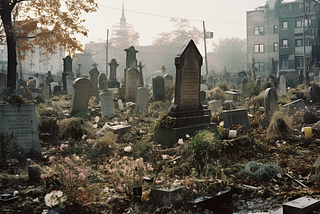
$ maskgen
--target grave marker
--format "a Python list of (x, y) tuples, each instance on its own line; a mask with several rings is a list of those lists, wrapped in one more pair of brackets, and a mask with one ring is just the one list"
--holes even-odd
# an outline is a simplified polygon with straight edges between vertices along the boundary
[(247, 131), (251, 131), (251, 126), (248, 114), (246, 109), (239, 109), (235, 110), (223, 111), (223, 114), (224, 128), (228, 128), (234, 125), (242, 125)]
[(275, 89), (271, 88), (267, 88), (264, 94), (264, 99), (265, 117), (268, 119), (270, 119), (273, 114), (278, 108), (278, 107), (277, 103), (278, 99)]
[(104, 92), (100, 94), (100, 100), (102, 116), (103, 117), (109, 116), (115, 114), (114, 102), (113, 101), (113, 96), (111, 92)]
[(66, 76), (67, 91), (67, 95), (68, 94), (72, 93), (73, 89), (73, 85), (72, 85), (74, 80), (74, 76), (70, 75)]
[(45, 84), (43, 87), (42, 95), (45, 100), (49, 100), (49, 96), (50, 88), (48, 84)]
[(164, 78), (161, 76), (156, 76), (152, 78), (152, 88), (153, 98), (153, 102), (154, 102), (166, 99), (165, 98), (165, 93)]
[(118, 65), (115, 59), (112, 59), (110, 63), (107, 64), (110, 66), (109, 86), (109, 88), (120, 88), (120, 83), (117, 81), (116, 76), (116, 70), (119, 65), (119, 63)]
[(73, 90), (71, 104), (71, 114), (73, 115), (79, 112), (86, 112), (88, 107), (88, 103), (90, 96), (90, 91), (92, 87), (91, 81), (85, 78), (78, 78), (74, 80), (73, 85)]
[(120, 110), (123, 110), (124, 109), (122, 100), (121, 99), (117, 99), (119, 100), (116, 102), (118, 102), (118, 106)]
[(219, 111), (219, 110), (222, 106), (222, 104), (221, 100), (210, 100), (212, 101), (208, 101), (208, 109), (212, 111), (211, 112), (215, 113)]
[(72, 61), (73, 59), (69, 56), (65, 56), (67, 57), (63, 58), (63, 71), (62, 76), (63, 86), (63, 90), (66, 91), (67, 91), (67, 89), (66, 76), (70, 75), (74, 76), (73, 72), (72, 71)]
[(139, 87), (137, 93), (137, 97), (135, 105), (135, 109), (134, 110), (135, 114), (138, 114), (140, 110), (145, 111), (147, 111), (148, 107), (149, 97), (149, 90), (147, 88), (143, 87)]
[(126, 102), (134, 102), (136, 101), (137, 91), (139, 83), (139, 72), (137, 69), (133, 68), (129, 68), (126, 73), (126, 78), (127, 82), (126, 83)]
[(287, 93), (286, 89), (287, 91), (286, 86), (286, 79), (284, 75), (281, 75), (280, 78), (280, 88), (281, 94), (286, 94)]
[[(33, 157), (37, 158), (41, 156), (40, 146), (38, 134), (37, 121), (35, 110), (35, 106), (30, 104), (16, 105), (8, 105), (4, 104), (0, 106), (0, 121), (2, 121), (0, 124), (0, 141), (2, 149), (7, 147), (5, 146), (10, 146), (10, 156), (14, 158), (20, 158)], [(1, 153), (2, 158), (5, 158), (3, 153)], [(6, 143), (11, 140), (10, 145)], [(14, 139), (11, 137), (14, 136)]]
[(108, 80), (105, 73), (100, 73), (98, 77), (99, 84), (99, 88), (100, 90), (104, 90), (108, 88)]

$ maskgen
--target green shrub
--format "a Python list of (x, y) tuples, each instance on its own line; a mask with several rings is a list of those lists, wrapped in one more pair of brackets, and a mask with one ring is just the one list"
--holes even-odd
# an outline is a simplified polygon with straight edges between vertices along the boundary
[(245, 176), (249, 177), (254, 180), (261, 181), (267, 181), (272, 178), (274, 177), (278, 174), (282, 172), (281, 168), (275, 163), (271, 163), (271, 162), (265, 164), (252, 161), (246, 164), (245, 165), (243, 170), (242, 171), (242, 172)]

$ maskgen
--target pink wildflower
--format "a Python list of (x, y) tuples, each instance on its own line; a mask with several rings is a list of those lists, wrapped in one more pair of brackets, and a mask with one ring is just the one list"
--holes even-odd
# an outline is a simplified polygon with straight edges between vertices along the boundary
[(48, 176), (47, 174), (41, 174), (41, 178), (40, 183), (43, 183), (44, 181)]
[(53, 162), (55, 158), (55, 156), (50, 156), (49, 158), (49, 162)]
[(127, 160), (128, 158), (129, 157), (125, 156), (124, 155), (123, 160)]
[(193, 189), (193, 191), (196, 195), (197, 194), (197, 190), (195, 189)]
[(85, 181), (85, 175), (83, 173), (79, 173), (79, 181), (80, 179), (83, 184)]
[(121, 164), (121, 168), (125, 168), (126, 166), (126, 164)]
[(92, 142), (92, 140), (91, 139), (87, 139), (87, 141), (90, 145)]
[(61, 144), (60, 147), (60, 151), (64, 151), (62, 150), (67, 147), (69, 146), (65, 144)]
[(68, 157), (65, 157), (65, 162), (67, 162), (67, 163), (71, 161), (72, 160)]

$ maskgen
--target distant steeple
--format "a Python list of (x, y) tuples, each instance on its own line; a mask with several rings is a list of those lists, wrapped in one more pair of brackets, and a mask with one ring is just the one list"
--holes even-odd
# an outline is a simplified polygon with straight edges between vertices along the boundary
[(122, 5), (122, 17), (120, 19), (120, 23), (126, 23), (126, 19), (124, 13), (124, 2)]

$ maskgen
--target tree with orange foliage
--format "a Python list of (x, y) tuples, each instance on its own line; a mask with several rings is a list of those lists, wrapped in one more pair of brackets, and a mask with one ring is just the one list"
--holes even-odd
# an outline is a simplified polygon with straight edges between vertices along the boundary
[(18, 50), (22, 59), (27, 51), (31, 51), (36, 47), (43, 48), (45, 51), (41, 54), (55, 53), (59, 47), (64, 47), (70, 54), (76, 51), (82, 51), (82, 46), (76, 38), (76, 34), (81, 34), (87, 36), (88, 31), (83, 24), (85, 20), (81, 18), (81, 14), (84, 13), (94, 12), (99, 8), (95, 0), (0, 0), (0, 11), (1, 21), (0, 32), (4, 35), (0, 38), (5, 39), (7, 43), (8, 61), (7, 74), (7, 85), (11, 90), (16, 88), (16, 80), (17, 50)]

